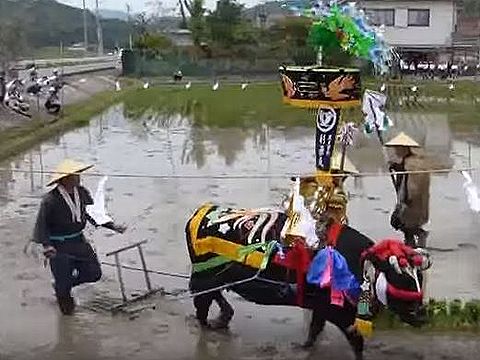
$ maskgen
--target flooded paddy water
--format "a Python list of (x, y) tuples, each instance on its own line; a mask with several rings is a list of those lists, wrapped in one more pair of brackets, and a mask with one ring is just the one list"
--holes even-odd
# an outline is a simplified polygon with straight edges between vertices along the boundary
[[(314, 127), (310, 126), (279, 126), (259, 123), (248, 127), (234, 122), (228, 127), (217, 127), (204, 122), (199, 126), (192, 117), (175, 114), (164, 116), (151, 113), (131, 119), (125, 105), (119, 104), (93, 120), (89, 126), (66, 134), (41, 145), (1, 165), (0, 178), (0, 272), (1, 298), (0, 358), (49, 359), (156, 359), (160, 358), (177, 359), (344, 359), (352, 357), (346, 342), (336, 329), (329, 328), (313, 352), (298, 351), (293, 344), (303, 341), (305, 335), (302, 311), (290, 308), (254, 306), (231, 294), (236, 312), (229, 334), (201, 333), (192, 318), (193, 308), (190, 300), (174, 301), (155, 298), (156, 310), (143, 312), (136, 320), (92, 310), (89, 305), (94, 298), (113, 299), (120, 297), (114, 269), (105, 265), (103, 282), (77, 289), (80, 305), (78, 313), (74, 318), (62, 317), (56, 307), (48, 269), (43, 268), (42, 262), (23, 255), (22, 250), (30, 236), (38, 205), (48, 178), (41, 170), (52, 170), (58, 162), (67, 157), (95, 163), (95, 172), (112, 174), (107, 183), (107, 207), (116, 220), (130, 226), (125, 235), (113, 235), (106, 230), (86, 231), (103, 262), (107, 252), (135, 241), (150, 240), (144, 249), (148, 268), (188, 274), (190, 268), (184, 238), (184, 225), (196, 207), (207, 201), (239, 207), (278, 206), (289, 189), (289, 175), (310, 173), (314, 168)], [(434, 265), (428, 276), (428, 296), (436, 298), (480, 299), (480, 215), (469, 210), (463, 187), (463, 177), (457, 172), (432, 176), (428, 245), (432, 248)], [(387, 175), (381, 147), (375, 137), (360, 134), (348, 155), (359, 170), (372, 175), (347, 180), (350, 201), (348, 211), (351, 225), (376, 240), (401, 236), (390, 228), (389, 219), (394, 203), (394, 190)], [(386, 138), (401, 130), (406, 131), (422, 144), (437, 168), (480, 167), (480, 135), (470, 132), (468, 136), (453, 132), (447, 113), (396, 109), (390, 114), (396, 124)], [(396, 332), (382, 332), (365, 346), (368, 358), (400, 358), (430, 359), (471, 358), (480, 348), (474, 336), (400, 334)], [(154, 286), (164, 286), (167, 290), (186, 289), (187, 281), (152, 275)], [(143, 273), (126, 272), (128, 293), (143, 290)], [(122, 254), (122, 263), (135, 267), (141, 264), (135, 251)], [(93, 192), (100, 178), (86, 175), (83, 181)], [(473, 172), (473, 179), (480, 183), (479, 173)]]

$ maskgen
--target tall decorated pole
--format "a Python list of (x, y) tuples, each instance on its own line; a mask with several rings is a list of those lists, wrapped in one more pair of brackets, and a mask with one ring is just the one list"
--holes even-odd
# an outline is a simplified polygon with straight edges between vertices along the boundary
[[(330, 51), (339, 49), (353, 57), (370, 61), (376, 73), (383, 74), (387, 72), (392, 58), (392, 49), (385, 43), (381, 30), (368, 25), (363, 10), (358, 9), (354, 2), (327, 1), (286, 0), (284, 5), (301, 16), (313, 18), (309, 32), (308, 43), (317, 53), (316, 66), (282, 66), (279, 70), (281, 77), (284, 103), (297, 107), (314, 109), (316, 113), (315, 120), (315, 153), (316, 175), (305, 178), (305, 186), (303, 194), (301, 180), (296, 180), (295, 191), (300, 195), (291, 197), (290, 203), (299, 198), (308, 199), (308, 207), (318, 224), (330, 219), (340, 224), (346, 222), (346, 212), (347, 198), (342, 188), (344, 182), (333, 172), (340, 171), (341, 179), (348, 173), (346, 165), (354, 166), (347, 162), (346, 149), (352, 145), (356, 129), (354, 123), (341, 124), (341, 109), (361, 106), (360, 70), (336, 67), (330, 68), (323, 67), (323, 55), (327, 59)], [(367, 131), (376, 131), (378, 138), (382, 140), (381, 131), (389, 125), (389, 120), (381, 110), (387, 100), (368, 90), (365, 95), (362, 109), (365, 115), (365, 126)], [(372, 318), (370, 309), (372, 282), (365, 278), (361, 288), (361, 293), (355, 325), (357, 331), (366, 336), (372, 333)], [(300, 212), (290, 211), (288, 221), (293, 224)], [(313, 195), (310, 185), (315, 183)]]

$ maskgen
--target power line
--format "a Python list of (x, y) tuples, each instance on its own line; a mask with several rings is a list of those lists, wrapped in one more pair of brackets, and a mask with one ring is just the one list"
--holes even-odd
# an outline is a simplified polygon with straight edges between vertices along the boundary
[[(253, 174), (249, 175), (241, 174), (237, 174), (228, 175), (224, 174), (214, 175), (168, 175), (146, 174), (118, 173), (82, 173), (81, 175), (85, 177), (96, 177), (127, 178), (150, 179), (216, 179), (220, 180), (223, 179), (227, 180), (232, 179), (283, 179), (293, 177), (312, 177), (319, 175), (316, 173), (309, 173), (303, 174), (295, 173), (273, 174)], [(396, 175), (417, 174), (444, 174), (466, 172), (475, 172), (480, 170), (478, 167), (453, 168), (449, 168), (426, 170), (404, 171), (392, 172)], [(328, 174), (333, 177), (343, 177), (347, 176), (356, 177), (389, 177), (392, 173), (387, 172), (362, 172), (354, 174), (336, 173)], [(53, 175), (67, 175), (69, 174), (52, 171), (0, 168), (0, 172), (6, 172), (30, 174)]]

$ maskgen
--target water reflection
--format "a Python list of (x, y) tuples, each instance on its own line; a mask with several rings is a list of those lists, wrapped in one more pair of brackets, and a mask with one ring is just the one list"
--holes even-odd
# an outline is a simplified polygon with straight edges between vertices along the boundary
[[(156, 114), (145, 114), (136, 120), (123, 117), (128, 112), (121, 106), (114, 107), (94, 120), (90, 127), (70, 133), (29, 151), (12, 162), (3, 164), (6, 169), (0, 173), (0, 201), (5, 202), (9, 197), (9, 186), (23, 176), (29, 178), (29, 188), (20, 190), (35, 193), (44, 187), (45, 174), (14, 174), (7, 170), (13, 167), (37, 171), (52, 170), (56, 163), (65, 157), (81, 158), (86, 161), (103, 162), (102, 171), (117, 169), (127, 173), (148, 173), (161, 174), (192, 173), (203, 168), (207, 173), (230, 173), (236, 168), (238, 172), (259, 173), (270, 173), (295, 172), (304, 173), (313, 170), (313, 147), (314, 129), (307, 127), (277, 128), (264, 124), (249, 128), (232, 127), (228, 129), (198, 125), (205, 120), (195, 118), (194, 111), (199, 105), (193, 102), (185, 105), (185, 112), (194, 117), (184, 117), (179, 114), (160, 116)], [(423, 146), (436, 168), (451, 168), (455, 162), (450, 156), (452, 151), (452, 135), (446, 114), (391, 113), (396, 126), (385, 134), (386, 140), (400, 131), (405, 131)], [(376, 136), (359, 133), (354, 147), (349, 150), (349, 156), (356, 167), (363, 172), (385, 171), (384, 153)], [(357, 177), (354, 182), (356, 191), (363, 192), (365, 187), (363, 180)], [(475, 146), (470, 152), (470, 161), (477, 151)], [(99, 135), (92, 139), (93, 130)], [(472, 149), (472, 144), (464, 149)], [(120, 166), (114, 164), (119, 161)]]

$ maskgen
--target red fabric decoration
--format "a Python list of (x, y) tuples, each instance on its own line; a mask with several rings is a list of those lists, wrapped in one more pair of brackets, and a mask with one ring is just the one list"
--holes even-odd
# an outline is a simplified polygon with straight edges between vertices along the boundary
[(423, 297), (423, 293), (421, 292), (415, 291), (411, 291), (399, 289), (388, 283), (387, 286), (387, 293), (396, 298), (407, 301), (422, 301)]
[(421, 264), (422, 260), (421, 256), (410, 247), (406, 245), (401, 241), (397, 240), (387, 239), (388, 240), (383, 240), (367, 250), (362, 254), (362, 259), (368, 256), (373, 256), (382, 261), (387, 261), (392, 256), (397, 257), (400, 267), (406, 267), (409, 263), (415, 266), (415, 264)]
[[(304, 303), (304, 296), (305, 280), (306, 274), (309, 270), (312, 259), (312, 255), (308, 249), (306, 244), (303, 238), (297, 237), (292, 248), (287, 251), (283, 260), (277, 252), (273, 259), (273, 263), (280, 266), (285, 267), (296, 272), (297, 290), (297, 304), (302, 307)], [(339, 223), (334, 223), (327, 229), (326, 237), (327, 245), (335, 247), (339, 236), (343, 228), (343, 225)]]
[(328, 229), (326, 235), (327, 241), (327, 245), (335, 248), (337, 243), (338, 238), (343, 228), (342, 224), (336, 222), (336, 223), (331, 224)]
[(423, 258), (422, 256), (417, 254), (413, 257), (412, 261), (414, 265), (414, 266), (418, 267), (422, 266), (423, 262)]
[(296, 240), (292, 248), (286, 253), (284, 258), (282, 259), (278, 253), (277, 253), (273, 259), (273, 263), (280, 266), (285, 267), (291, 270), (295, 270), (296, 274), (297, 288), (297, 305), (303, 306), (304, 302), (304, 295), (305, 281), (306, 273), (308, 272), (311, 260), (311, 255), (306, 246), (305, 242)]

